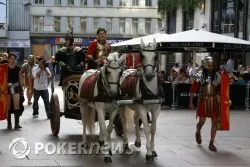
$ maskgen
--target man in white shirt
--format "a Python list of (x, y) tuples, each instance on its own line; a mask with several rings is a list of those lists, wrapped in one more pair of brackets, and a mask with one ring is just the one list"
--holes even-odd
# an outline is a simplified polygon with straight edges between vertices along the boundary
[(33, 117), (36, 118), (38, 117), (39, 113), (38, 111), (39, 109), (38, 101), (40, 97), (41, 96), (44, 102), (45, 110), (48, 118), (49, 118), (51, 114), (50, 112), (49, 101), (48, 82), (48, 78), (51, 78), (51, 74), (49, 68), (45, 66), (46, 62), (46, 61), (43, 57), (39, 57), (38, 60), (38, 66), (33, 68), (32, 73), (32, 74), (34, 78), (34, 93), (33, 112)]

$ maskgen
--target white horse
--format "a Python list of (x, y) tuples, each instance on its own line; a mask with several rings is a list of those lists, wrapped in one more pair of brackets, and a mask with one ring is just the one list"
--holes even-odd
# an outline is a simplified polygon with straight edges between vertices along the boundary
[[(93, 132), (96, 115), (97, 110), (98, 119), (100, 126), (100, 135), (99, 137), (100, 143), (104, 143), (105, 147), (106, 145), (111, 146), (110, 140), (110, 136), (113, 129), (113, 121), (119, 109), (120, 108), (113, 102), (121, 97), (120, 90), (119, 82), (122, 71), (118, 57), (120, 53), (114, 52), (115, 53), (110, 53), (104, 66), (100, 71), (96, 70), (88, 70), (81, 76), (79, 84), (79, 94), (78, 92), (82, 120), (83, 126), (83, 139), (82, 144), (87, 144), (86, 127), (91, 133)], [(111, 158), (111, 152), (109, 152), (110, 155), (105, 155), (104, 160), (105, 162), (110, 163), (112, 162)], [(108, 128), (106, 128), (105, 121), (105, 117), (106, 113), (109, 113), (109, 123)]]
[[(121, 86), (122, 95), (127, 96), (128, 99), (132, 98), (138, 101), (134, 104), (127, 105), (127, 107), (135, 111), (134, 120), (136, 136), (135, 145), (137, 147), (141, 147), (141, 142), (139, 124), (139, 119), (141, 119), (143, 124), (146, 137), (146, 150), (147, 148), (146, 159), (148, 161), (153, 161), (157, 154), (155, 150), (155, 145), (154, 140), (156, 129), (156, 121), (161, 109), (162, 98), (164, 97), (161, 84), (160, 84), (158, 76), (156, 69), (158, 61), (158, 57), (156, 54), (156, 41), (151, 45), (146, 46), (142, 39), (141, 44), (142, 48), (141, 53), (141, 69), (129, 69), (123, 72), (123, 77), (120, 82)], [(132, 117), (125, 118), (129, 115), (127, 112), (131, 112), (131, 110), (125, 110), (125, 106), (121, 106), (119, 110), (121, 117), (122, 124), (123, 128), (123, 141), (124, 145), (127, 145), (128, 141), (126, 133), (126, 125), (127, 119)], [(151, 112), (152, 118), (151, 129), (148, 122), (147, 113)], [(149, 137), (151, 133), (151, 138)]]

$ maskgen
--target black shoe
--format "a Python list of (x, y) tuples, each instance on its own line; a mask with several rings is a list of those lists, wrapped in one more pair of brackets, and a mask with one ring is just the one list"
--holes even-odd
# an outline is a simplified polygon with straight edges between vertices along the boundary
[(7, 129), (12, 129), (12, 125), (10, 124), (8, 124), (7, 127)]
[(22, 127), (18, 124), (16, 124), (15, 127), (15, 129), (21, 129)]

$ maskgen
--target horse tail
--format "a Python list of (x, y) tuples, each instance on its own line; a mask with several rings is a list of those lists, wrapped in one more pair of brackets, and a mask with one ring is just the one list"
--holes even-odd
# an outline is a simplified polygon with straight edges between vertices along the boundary
[(95, 134), (94, 133), (94, 127), (96, 115), (96, 113), (95, 109), (89, 106), (90, 105), (85, 105), (84, 114), (84, 115), (86, 122), (86, 126), (91, 135)]
[(131, 132), (132, 131), (133, 131), (135, 126), (134, 121), (134, 117), (135, 111), (126, 106), (125, 109), (124, 113), (125, 111), (126, 124), (126, 129)]

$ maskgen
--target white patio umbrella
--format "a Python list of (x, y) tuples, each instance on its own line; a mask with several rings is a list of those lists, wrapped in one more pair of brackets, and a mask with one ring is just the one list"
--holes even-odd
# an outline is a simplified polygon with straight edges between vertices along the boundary
[(136, 38), (135, 38), (121, 42), (113, 44), (110, 46), (114, 49), (123, 49), (129, 46), (133, 47), (134, 48), (140, 47), (141, 43), (141, 40), (142, 38), (145, 43), (145, 44), (152, 43), (154, 38), (155, 40), (156, 38), (156, 42), (160, 42), (158, 40), (159, 38), (169, 36), (169, 35), (164, 32), (161, 32), (157, 33), (149, 35)]
[(196, 59), (195, 54), (196, 56), (196, 52), (235, 52), (250, 51), (250, 42), (240, 39), (227, 36), (206, 31), (197, 29), (181, 32), (167, 36), (158, 38), (157, 40), (159, 49), (162, 50), (172, 51), (177, 52), (182, 52), (191, 51), (193, 52), (194, 64), (195, 66)]

